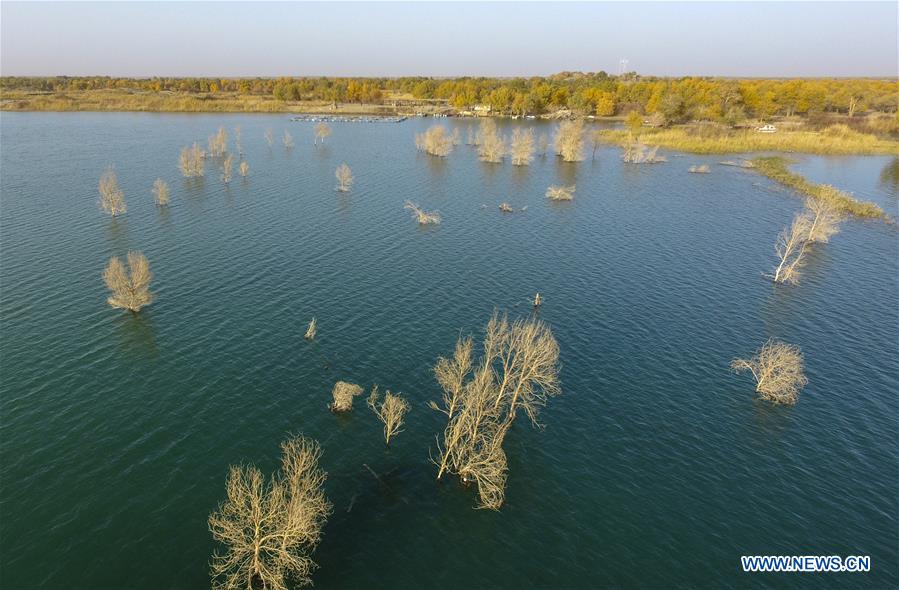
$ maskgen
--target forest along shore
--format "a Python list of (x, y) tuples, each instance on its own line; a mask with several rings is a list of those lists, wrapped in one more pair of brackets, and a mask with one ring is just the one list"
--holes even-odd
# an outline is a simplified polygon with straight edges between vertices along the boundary
[[(0, 77), (0, 111), (82, 111), (290, 113), (311, 121), (399, 121), (407, 117), (484, 117), (555, 120), (584, 119), (600, 122), (626, 122), (623, 130), (598, 130), (593, 143), (628, 144), (638, 135), (647, 144), (694, 153), (799, 152), (821, 154), (899, 154), (899, 116), (896, 109), (899, 85), (895, 79), (796, 79), (782, 80), (703, 78), (699, 77), (667, 78), (645, 77), (632, 73), (614, 76), (604, 73), (566, 72), (545, 77), (519, 78), (248, 78), (218, 79), (210, 78)], [(774, 133), (761, 133), (756, 130), (769, 123), (777, 127)]]

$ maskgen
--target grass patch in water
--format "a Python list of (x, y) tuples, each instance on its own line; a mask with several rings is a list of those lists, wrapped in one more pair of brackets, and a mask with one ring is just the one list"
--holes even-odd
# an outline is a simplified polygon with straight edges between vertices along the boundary
[(782, 157), (762, 157), (756, 158), (751, 161), (755, 169), (769, 178), (810, 197), (824, 201), (843, 213), (849, 214), (864, 218), (875, 218), (887, 220), (888, 216), (879, 206), (871, 202), (858, 200), (848, 193), (826, 184), (817, 184), (810, 182), (802, 176), (789, 170), (788, 161)]
[[(748, 129), (733, 129), (710, 125), (698, 125), (651, 129), (640, 129), (639, 140), (648, 145), (657, 145), (665, 148), (700, 154), (760, 152), (768, 151), (795, 152), (821, 154), (899, 154), (899, 142), (869, 134), (857, 132), (845, 125), (833, 125), (819, 132), (803, 130), (780, 130), (775, 133), (762, 133)], [(609, 130), (600, 132), (600, 139), (604, 142), (625, 146), (632, 140), (629, 130)]]

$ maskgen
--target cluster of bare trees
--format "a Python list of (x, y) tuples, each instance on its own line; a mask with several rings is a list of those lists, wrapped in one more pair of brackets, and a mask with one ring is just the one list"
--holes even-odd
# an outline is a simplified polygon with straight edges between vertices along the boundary
[(127, 253), (127, 268), (118, 257), (111, 257), (103, 274), (104, 281), (110, 292), (110, 296), (107, 300), (110, 306), (136, 312), (153, 301), (154, 297), (149, 288), (152, 277), (149, 262), (142, 252), (135, 251)]
[(410, 210), (413, 216), (419, 224), (424, 225), (439, 224), (441, 221), (440, 213), (436, 211), (430, 212), (425, 211), (416, 204), (410, 201), (406, 201), (404, 205), (404, 209)]
[(446, 157), (451, 153), (454, 147), (453, 139), (451, 135), (447, 134), (446, 129), (440, 125), (433, 125), (424, 132), (415, 135), (415, 143), (418, 150), (439, 157)]
[(735, 359), (730, 366), (737, 372), (750, 371), (756, 383), (756, 391), (763, 399), (781, 404), (795, 404), (799, 393), (808, 381), (804, 374), (803, 367), (803, 357), (799, 348), (770, 338), (759, 350), (754, 357), (747, 359)]
[(841, 215), (832, 205), (820, 199), (807, 199), (805, 210), (796, 214), (791, 225), (784, 228), (778, 236), (775, 248), (779, 261), (771, 278), (777, 283), (798, 284), (805, 255), (813, 243), (826, 243), (832, 235), (838, 232)]
[(534, 426), (538, 426), (539, 411), (548, 398), (561, 393), (558, 378), (558, 345), (551, 331), (542, 321), (532, 318), (509, 322), (507, 317), (494, 314), (486, 327), (481, 359), (476, 364), (472, 357), (472, 338), (459, 338), (452, 358), (440, 358), (433, 370), (443, 391), (441, 403), (432, 402), (431, 407), (447, 416), (447, 424), (438, 447), (438, 480), (446, 473), (456, 474), (466, 483), (475, 483), (480, 498), (477, 507), (498, 510), (504, 501), (507, 464), (503, 441), (520, 409), (524, 412)]
[(98, 188), (100, 196), (99, 205), (103, 211), (114, 217), (120, 214), (124, 214), (127, 210), (124, 198), (124, 193), (119, 184), (114, 168), (110, 167), (101, 175)]
[(336, 190), (340, 192), (347, 192), (351, 189), (354, 179), (351, 169), (346, 163), (342, 163), (337, 169), (335, 173), (338, 182)]
[(316, 441), (303, 437), (293, 437), (281, 443), (282, 461), (280, 470), (267, 480), (260, 470), (252, 465), (231, 467), (226, 483), (226, 500), (209, 516), (208, 524), (213, 537), (224, 546), (225, 551), (214, 553), (211, 568), (214, 588), (225, 590), (253, 590), (259, 588), (282, 590), (311, 583), (311, 572), (316, 566), (310, 555), (320, 540), (323, 527), (332, 508), (322, 489), (327, 474), (318, 466), (321, 450)]
[[(825, 243), (840, 230), (841, 213), (827, 201), (811, 198), (806, 201), (804, 210), (796, 214), (790, 226), (784, 228), (778, 236), (775, 248), (779, 262), (770, 278), (777, 283), (798, 284), (805, 256), (814, 243)], [(808, 382), (804, 374), (803, 356), (799, 348), (771, 338), (757, 352), (751, 359), (735, 359), (730, 366), (737, 372), (750, 371), (756, 383), (755, 390), (761, 398), (779, 404), (795, 404), (802, 389)]]

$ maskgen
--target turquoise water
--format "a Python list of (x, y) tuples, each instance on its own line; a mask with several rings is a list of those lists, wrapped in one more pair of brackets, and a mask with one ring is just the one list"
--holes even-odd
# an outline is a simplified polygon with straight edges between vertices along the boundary
[[(412, 137), (432, 120), (392, 124), (335, 124), (324, 148), (312, 148), (312, 124), (290, 122), (283, 115), (3, 114), (0, 222), (0, 316), (2, 320), (0, 428), (0, 585), (7, 588), (207, 588), (209, 559), (214, 547), (205, 520), (223, 496), (228, 465), (245, 461), (273, 470), (285, 435), (300, 432), (320, 440), (333, 510), (316, 555), (316, 588), (547, 588), (896, 587), (899, 583), (897, 392), (899, 388), (896, 227), (879, 222), (847, 221), (830, 243), (813, 251), (800, 286), (774, 286), (761, 275), (772, 268), (774, 239), (802, 202), (753, 172), (715, 165), (720, 158), (669, 153), (666, 165), (625, 167), (612, 147), (577, 165), (538, 157), (530, 168), (483, 164), (465, 144), (443, 161), (416, 153)], [(443, 424), (426, 403), (440, 394), (430, 371), (438, 355), (449, 354), (460, 331), (477, 335), (494, 308), (524, 315), (536, 290), (546, 298), (541, 313), (560, 341), (564, 394), (544, 409), (544, 432), (518, 422), (506, 441), (510, 467), (506, 504), (500, 513), (472, 510), (474, 495), (451, 478), (437, 483), (428, 455)], [(731, 358), (749, 354), (771, 335), (800, 345), (806, 355), (808, 384), (795, 407), (774, 407), (754, 399), (750, 378), (729, 372)], [(213, 134), (219, 125), (241, 126), (251, 177), (224, 186), (211, 168), (202, 180), (182, 180), (176, 167), (179, 148)], [(412, 404), (406, 429), (386, 451), (377, 421), (361, 402), (350, 416), (336, 417), (326, 409), (331, 387), (339, 379), (403, 392)], [(101, 273), (108, 257), (140, 248), (151, 260), (157, 301), (136, 316), (107, 307)], [(897, 210), (896, 186), (877, 181), (891, 158), (802, 158), (796, 169)], [(871, 574), (744, 575), (739, 570), (743, 554), (871, 555)], [(98, 177), (114, 164), (129, 207), (126, 216), (111, 220), (96, 208)], [(443, 213), (442, 225), (420, 229), (401, 208), (406, 198)], [(574, 202), (553, 205), (542, 196), (548, 184), (578, 184)], [(356, 186), (348, 196), (334, 192), (334, 169), (344, 161), (356, 174)], [(173, 204), (160, 212), (149, 191), (157, 176), (169, 181)], [(301, 338), (311, 316), (319, 318), (319, 335), (312, 345)], [(289, 152), (276, 140), (287, 128), (298, 144)], [(496, 209), (502, 200), (527, 211), (505, 216)], [(712, 164), (710, 175), (687, 174), (689, 165)], [(277, 144), (269, 150), (262, 135), (272, 127)], [(383, 486), (362, 465), (382, 474)]]

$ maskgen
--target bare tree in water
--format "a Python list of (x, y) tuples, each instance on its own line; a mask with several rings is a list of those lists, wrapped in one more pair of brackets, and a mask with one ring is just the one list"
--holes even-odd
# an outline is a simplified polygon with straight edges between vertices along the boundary
[(749, 359), (735, 359), (730, 366), (737, 372), (750, 371), (756, 382), (756, 391), (762, 398), (775, 403), (786, 404), (795, 404), (800, 391), (808, 382), (803, 369), (803, 357), (799, 348), (770, 338), (759, 350), (755, 356)]
[(311, 572), (316, 566), (310, 556), (320, 540), (323, 527), (332, 508), (323, 491), (326, 474), (319, 466), (321, 450), (316, 441), (302, 437), (293, 437), (282, 443), (282, 468), (267, 481), (259, 469), (251, 465), (231, 467), (226, 483), (226, 500), (209, 516), (208, 525), (215, 540), (224, 545), (226, 551), (214, 553), (211, 568), (214, 588), (222, 590), (252, 590), (256, 589), (281, 590), (311, 584)]

